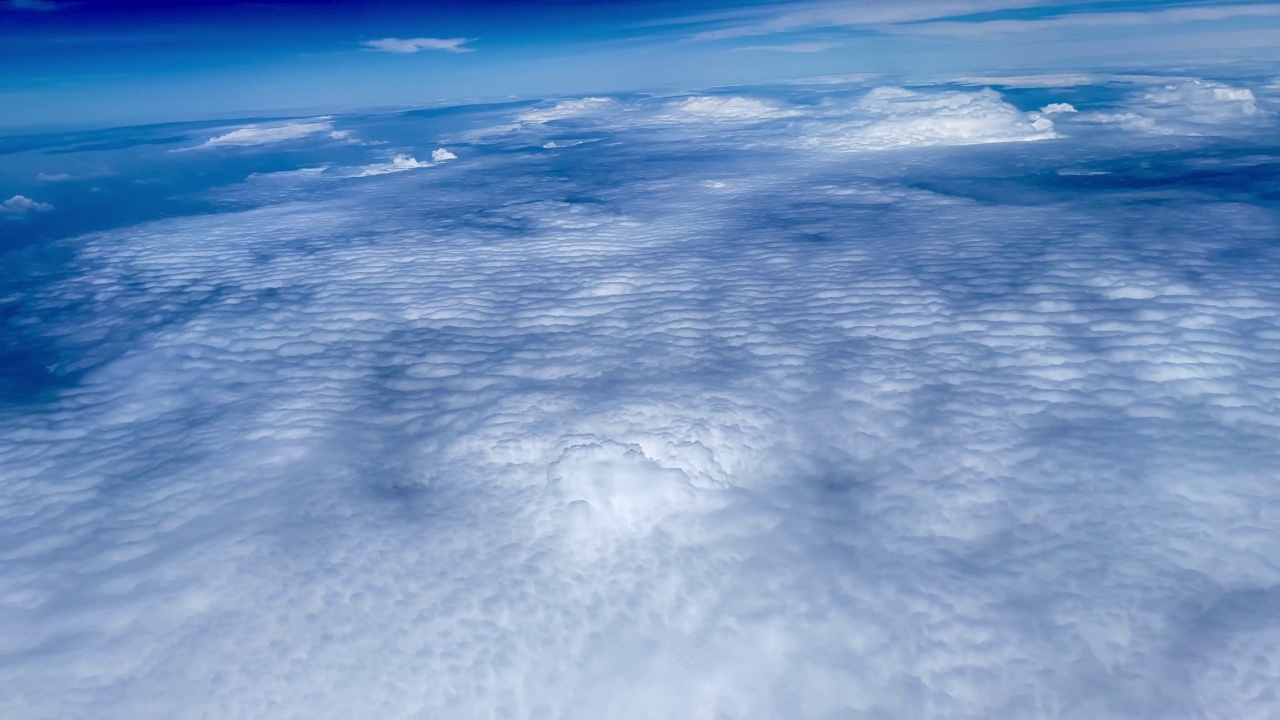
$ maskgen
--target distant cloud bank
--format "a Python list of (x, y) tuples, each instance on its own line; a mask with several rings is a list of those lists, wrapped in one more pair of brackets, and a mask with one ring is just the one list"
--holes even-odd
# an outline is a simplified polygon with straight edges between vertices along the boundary
[(223, 147), (255, 146), (289, 141), (321, 134), (326, 134), (334, 140), (349, 140), (349, 132), (336, 130), (331, 122), (326, 116), (302, 121), (280, 124), (246, 126), (209, 139), (194, 149), (209, 149)]

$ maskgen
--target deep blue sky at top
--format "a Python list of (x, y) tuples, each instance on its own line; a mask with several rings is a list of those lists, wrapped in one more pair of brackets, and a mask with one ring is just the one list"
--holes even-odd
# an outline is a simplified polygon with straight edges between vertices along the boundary
[(609, 0), (500, 0), (241, 2), (214, 0), (187, 2), (0, 0), (0, 127), (44, 128), (216, 117), (257, 112), (316, 112), (374, 106), (404, 106), (477, 98), (700, 87), (821, 75), (871, 72), (922, 75), (1026, 69), (1069, 68), (1213, 59), (1272, 60), (1280, 46), (1280, 2), (1199, 0), (807, 0), (768, 3), (757, 0)]

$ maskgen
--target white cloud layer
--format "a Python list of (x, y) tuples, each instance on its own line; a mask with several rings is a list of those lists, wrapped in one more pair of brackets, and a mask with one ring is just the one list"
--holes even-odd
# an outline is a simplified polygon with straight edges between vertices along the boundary
[[(1051, 138), (1054, 130), (993, 92), (884, 88), (840, 105), (761, 104), (803, 114), (774, 122), (656, 121), (682, 100), (598, 103), (586, 114), (609, 140), (566, 153), (480, 151), (444, 172), (340, 183), (348, 192), (112, 229), (69, 240), (69, 266), (23, 296), (25, 310), (53, 321), (24, 324), (57, 349), (68, 384), (43, 401), (0, 407), (0, 716), (12, 718), (518, 718), (522, 720), (1044, 718), (1239, 720), (1280, 716), (1280, 486), (1280, 275), (1276, 207), (1190, 187), (1179, 203), (1122, 181), (1098, 193), (1099, 177), (1053, 174), (1067, 155), (1099, 151), (1080, 136), (1007, 148), (948, 149), (945, 145)], [(1223, 102), (1242, 109), (1240, 88), (1174, 85), (1130, 98), (1152, 109)], [(957, 176), (1002, 190), (976, 200), (944, 189)], [(1137, 163), (1119, 135), (1099, 146), (1111, 163)], [(798, 158), (797, 133), (826, 140)], [(423, 167), (405, 154), (386, 163)]]
[(465, 46), (471, 40), (464, 38), (383, 38), (362, 43), (364, 47), (372, 50), (400, 54), (412, 54), (426, 50), (456, 53), (464, 53), (473, 52), (474, 48)]

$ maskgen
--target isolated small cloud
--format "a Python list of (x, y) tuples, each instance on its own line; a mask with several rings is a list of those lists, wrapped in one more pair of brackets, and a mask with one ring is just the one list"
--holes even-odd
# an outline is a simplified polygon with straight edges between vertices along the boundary
[(48, 173), (40, 172), (37, 176), (37, 180), (41, 182), (63, 182), (73, 179), (73, 176), (67, 173)]
[(282, 124), (246, 126), (209, 139), (195, 149), (209, 149), (223, 147), (255, 146), (289, 141), (325, 133), (335, 140), (349, 140), (348, 131), (334, 131), (332, 122), (327, 118), (317, 118), (311, 120)]
[(430, 167), (432, 163), (418, 160), (412, 156), (400, 154), (395, 156), (389, 162), (371, 164), (360, 169), (354, 176), (359, 177), (366, 177), (401, 172), (414, 169)]
[(364, 47), (377, 51), (401, 54), (411, 54), (426, 50), (432, 50), (459, 53), (473, 52), (474, 48), (464, 46), (471, 40), (464, 38), (411, 38), (407, 39), (397, 38), (383, 38), (362, 43)]
[(444, 148), (440, 148), (432, 152), (431, 157), (432, 161), (437, 163), (457, 159), (457, 156), (450, 151)]
[(53, 209), (52, 204), (36, 201), (22, 195), (15, 195), (0, 204), (0, 214), (10, 218), (23, 217), (32, 212), (45, 212)]
[(1048, 115), (1070, 113), (1076, 113), (1079, 111), (1070, 103), (1061, 102), (1059, 103), (1051, 103), (1043, 107), (1040, 112), (1044, 115)]

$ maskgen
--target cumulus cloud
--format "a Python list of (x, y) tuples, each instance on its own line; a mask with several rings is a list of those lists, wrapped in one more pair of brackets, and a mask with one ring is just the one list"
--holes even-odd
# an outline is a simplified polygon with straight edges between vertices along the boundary
[(465, 47), (471, 40), (464, 38), (384, 38), (361, 43), (365, 47), (372, 50), (400, 54), (411, 54), (427, 50), (455, 53), (464, 53), (473, 52), (475, 48)]
[(1271, 126), (1275, 114), (1259, 107), (1257, 98), (1251, 89), (1208, 80), (1190, 79), (1158, 85), (1133, 93), (1117, 108), (1081, 114), (1082, 121), (1117, 125), (1133, 130), (1162, 134), (1205, 135), (1225, 135), (1264, 129)]
[(358, 169), (353, 175), (360, 177), (364, 177), (388, 174), (429, 167), (444, 162), (457, 159), (455, 154), (444, 148), (438, 148), (431, 153), (431, 161), (419, 161), (415, 157), (404, 154), (398, 154), (385, 162), (371, 164)]
[[(249, 209), (166, 219), (67, 239), (67, 266), (23, 295), (12, 326), (71, 366), (43, 399), (0, 405), (0, 681), (24, 717), (117, 720), (203, 713), (216, 718), (744, 718), (1265, 718), (1280, 715), (1274, 649), (1280, 637), (1278, 356), (1280, 352), (1280, 281), (1274, 204), (1188, 181), (1178, 203), (1123, 174), (1139, 158), (1100, 127), (1007, 151), (947, 146), (1049, 134), (995, 92), (888, 88), (777, 123), (629, 121), (671, 112), (672, 98), (613, 104), (589, 153), (477, 152), (476, 172), (420, 173), (410, 182), (341, 182), (346, 191), (276, 200), (269, 181)], [(778, 144), (797, 132), (850, 142), (849, 149), (913, 149), (836, 157)], [(1066, 157), (1115, 162), (1113, 176), (1052, 175)], [(1185, 157), (1186, 146), (1171, 138), (1168, 160)]]
[(303, 121), (281, 123), (249, 125), (208, 139), (194, 149), (213, 149), (223, 147), (239, 147), (263, 145), (285, 142), (321, 135), (325, 135), (335, 140), (350, 140), (349, 132), (335, 130), (332, 122), (327, 116)]
[(657, 115), (656, 120), (695, 121), (757, 121), (799, 115), (796, 110), (775, 105), (753, 98), (737, 96), (691, 96), (666, 106), (663, 111)]
[(1008, 103), (995, 91), (988, 89), (976, 92), (942, 91), (920, 92), (894, 87), (880, 87), (871, 91), (858, 101), (856, 108), (843, 117), (837, 114), (820, 124), (814, 124), (805, 139), (806, 144), (845, 150), (873, 150), (938, 145), (960, 145), (1053, 139), (1056, 135), (1053, 122), (1042, 114), (1022, 112)]
[(52, 204), (36, 201), (19, 194), (12, 197), (0, 203), (0, 214), (10, 218), (23, 217), (32, 212), (45, 212), (53, 209)]
[(531, 109), (518, 114), (515, 119), (518, 123), (538, 125), (555, 121), (578, 118), (606, 113), (615, 107), (616, 103), (612, 98), (602, 97), (587, 97), (576, 99), (561, 100), (548, 107)]
[(419, 160), (411, 156), (403, 154), (397, 154), (386, 162), (371, 164), (359, 169), (355, 174), (361, 177), (380, 175), (422, 168), (431, 167), (433, 163)]

